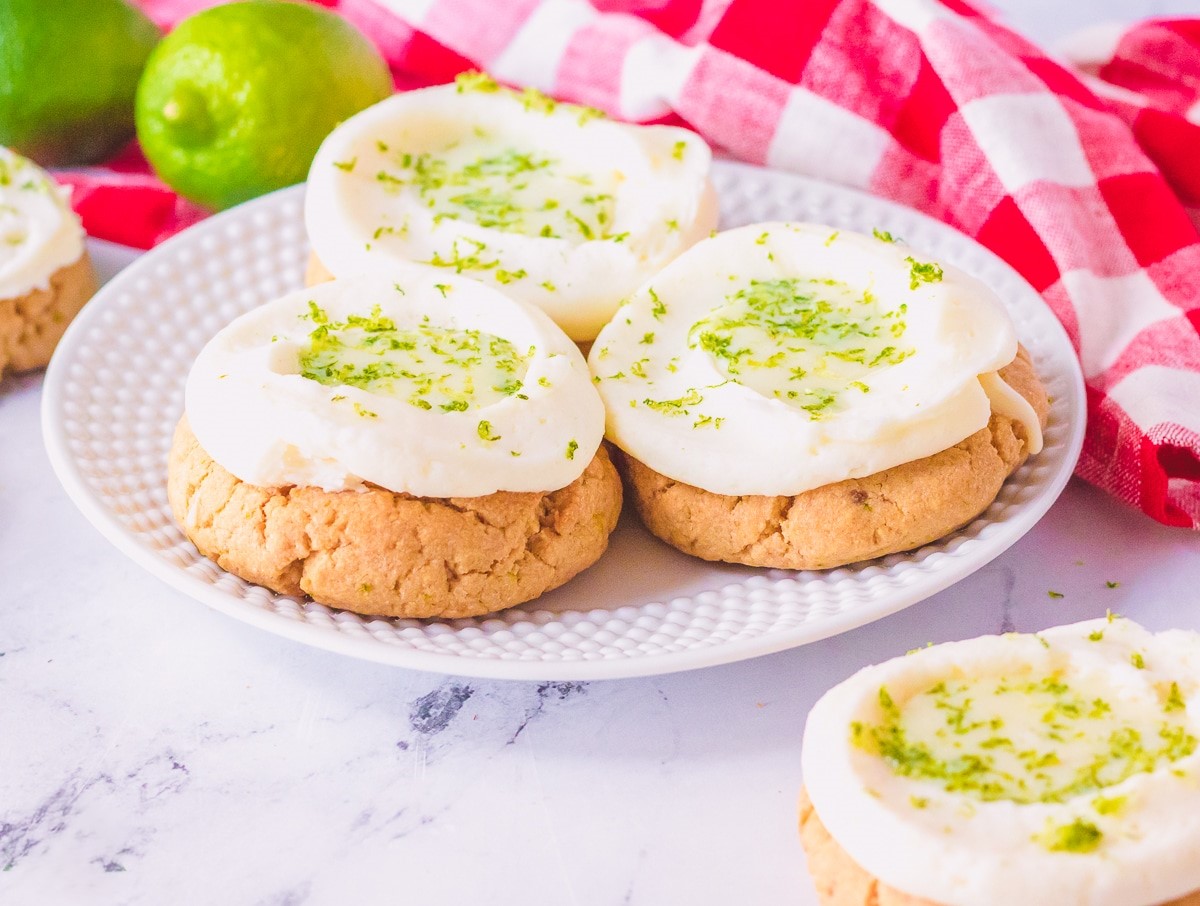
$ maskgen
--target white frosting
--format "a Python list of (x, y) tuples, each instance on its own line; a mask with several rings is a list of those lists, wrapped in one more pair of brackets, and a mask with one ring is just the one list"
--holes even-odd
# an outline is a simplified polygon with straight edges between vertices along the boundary
[(54, 273), (79, 259), (84, 250), (84, 234), (78, 218), (69, 206), (69, 190), (56, 184), (44, 171), (28, 160), (7, 149), (0, 148), (0, 299), (21, 297), (37, 289), (46, 289)]
[(330, 490), (358, 489), (367, 481), (391, 490), (426, 497), (481, 496), (500, 491), (551, 491), (565, 486), (580, 476), (603, 439), (603, 411), (578, 348), (541, 312), (480, 283), (430, 267), (399, 264), (387, 280), (369, 277), (333, 282), (290, 294), (239, 317), (209, 342), (197, 358), (186, 385), (186, 414), (201, 446), (217, 462), (243, 481), (262, 486), (311, 485)]
[(985, 285), (959, 270), (938, 265), (904, 245), (817, 225), (772, 223), (731, 230), (698, 243), (631, 296), (594, 343), (588, 359), (608, 411), (607, 436), (622, 449), (668, 477), (723, 495), (791, 495), (844, 479), (868, 475), (945, 450), (986, 425), (993, 407), (1022, 420), (1033, 452), (1041, 447), (1040, 426), (1031, 406), (992, 372), (1012, 361), (1018, 348), (1014, 328), (1001, 302)]
[[(810, 711), (801, 761), (805, 783), (817, 813), (835, 840), (867, 871), (903, 892), (950, 906), (1150, 906), (1200, 888), (1200, 728), (1196, 700), (1200, 684), (1200, 635), (1177, 630), (1154, 635), (1135, 624), (1115, 617), (1060, 627), (1035, 635), (990, 636), (933, 647), (863, 670), (828, 692)], [(890, 763), (878, 752), (908, 752)], [(921, 761), (916, 747), (923, 745), (934, 761)]]
[(544, 309), (574, 340), (592, 340), (626, 295), (716, 226), (716, 200), (708, 177), (712, 155), (706, 144), (691, 131), (666, 126), (632, 126), (608, 121), (586, 108), (554, 102), (535, 92), (515, 93), (477, 75), (449, 85), (398, 94), (343, 122), (322, 144), (309, 173), (305, 223), (316, 255), (334, 276), (389, 272), (397, 261), (427, 262), (503, 287), (507, 294)]

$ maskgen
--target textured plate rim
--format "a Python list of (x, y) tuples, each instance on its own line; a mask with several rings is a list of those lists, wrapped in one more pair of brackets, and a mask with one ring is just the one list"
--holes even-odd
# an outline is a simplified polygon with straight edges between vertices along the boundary
[[(490, 679), (529, 680), (591, 680), (642, 677), (715, 666), (770, 654), (824, 639), (889, 616), (939, 592), (985, 566), (1032, 529), (1064, 490), (1082, 447), (1085, 415), (1083, 378), (1066, 333), (1056, 318), (1043, 342), (1071, 349), (1069, 374), (1058, 375), (1070, 384), (1066, 450), (1057, 468), (1037, 495), (1016, 505), (1000, 520), (990, 524), (996, 530), (985, 540), (976, 539), (983, 547), (940, 566), (936, 574), (923, 573), (913, 585), (891, 590), (887, 596), (786, 629), (685, 651), (594, 660), (511, 660), (467, 657), (392, 646), (368, 633), (351, 635), (254, 606), (171, 564), (141, 542), (88, 486), (77, 460), (71, 455), (61, 409), (67, 377), (67, 358), (82, 335), (103, 310), (104, 289), (99, 304), (89, 303), (68, 329), (45, 375), (42, 404), (43, 437), (51, 465), (68, 495), (90, 523), (122, 553), (168, 585), (222, 613), (282, 637), (360, 659), (419, 670)], [(1008, 264), (964, 234), (913, 209), (854, 190), (790, 173), (771, 171), (749, 165), (723, 161), (715, 165), (737, 177), (739, 172), (757, 178), (780, 179), (863, 206), (888, 217), (922, 222), (922, 228), (945, 232), (974, 247), (972, 251), (1035, 292)], [(276, 192), (212, 217), (178, 235), (131, 263), (110, 284), (119, 286), (137, 279), (159, 255), (221, 229), (229, 221), (248, 218), (260, 209), (281, 204), (304, 189), (302, 185)], [(774, 585), (764, 574), (708, 590), (719, 593), (727, 589)]]

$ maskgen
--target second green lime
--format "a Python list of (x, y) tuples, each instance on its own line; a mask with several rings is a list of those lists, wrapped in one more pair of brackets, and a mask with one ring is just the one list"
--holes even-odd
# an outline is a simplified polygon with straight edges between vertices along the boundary
[(160, 43), (148, 62), (137, 92), (136, 125), (144, 153), (160, 177), (182, 195), (210, 209), (221, 209), (303, 180), (319, 144), (339, 122), (392, 93), (392, 83), (388, 68), (371, 43), (345, 20), (324, 9), (287, 0), (246, 0), (208, 9), (183, 21)]

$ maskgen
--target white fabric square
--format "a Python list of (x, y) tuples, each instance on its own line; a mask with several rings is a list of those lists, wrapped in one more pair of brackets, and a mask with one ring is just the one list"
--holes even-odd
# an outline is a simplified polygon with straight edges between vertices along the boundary
[(492, 75), (503, 82), (532, 87), (545, 92), (554, 92), (558, 68), (571, 40), (579, 30), (594, 21), (600, 14), (584, 0), (546, 0), (536, 7), (504, 50), (488, 67)]
[(700, 47), (685, 47), (660, 35), (653, 35), (636, 42), (629, 47), (622, 64), (619, 92), (619, 112), (624, 118), (634, 121), (655, 119), (671, 112), (673, 103), (678, 100), (700, 57)]
[(867, 187), (892, 139), (884, 129), (802, 87), (796, 87), (790, 94), (785, 104), (767, 153), (767, 165), (859, 188)]
[(923, 32), (935, 21), (957, 19), (956, 15), (936, 0), (874, 0), (874, 5), (902, 26), (906, 27), (919, 34)]
[(1131, 341), (1145, 329), (1161, 321), (1180, 316), (1181, 310), (1167, 301), (1146, 273), (1140, 270), (1127, 276), (1102, 277), (1086, 270), (1073, 270), (1063, 275), (1062, 284), (1076, 313), (1080, 340), (1080, 357), (1084, 376), (1089, 379), (1101, 373), (1115, 363)]
[(1157, 424), (1174, 423), (1200, 434), (1200, 413), (1195, 402), (1200, 399), (1200, 374), (1190, 371), (1155, 365), (1143, 367), (1131, 372), (1111, 389), (1108, 394), (1111, 399), (1120, 405), (1142, 431), (1147, 432)]
[(436, 4), (438, 0), (380, 0), (380, 4), (395, 14), (408, 24), (412, 26), (417, 26), (424, 20), (430, 11)]
[(1055, 96), (1048, 93), (1006, 94), (987, 96), (966, 104), (959, 110), (976, 141), (1007, 191), (1011, 193), (1035, 180), (1045, 180), (1071, 187), (1092, 185), (1096, 183), (1072, 121)]

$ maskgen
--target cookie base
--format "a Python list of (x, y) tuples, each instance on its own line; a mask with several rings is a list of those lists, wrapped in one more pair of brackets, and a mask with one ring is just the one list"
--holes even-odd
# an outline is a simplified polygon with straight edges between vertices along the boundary
[(261, 487), (243, 482), (216, 463), (200, 446), (184, 418), (177, 426), (169, 458), (168, 497), (176, 519), (200, 552), (231, 573), (285, 595), (308, 595), (320, 603), (369, 615), (409, 618), (461, 618), (486, 614), (529, 601), (569, 580), (600, 557), (617, 522), (622, 500), (621, 482), (603, 446), (578, 479), (564, 488), (548, 493), (501, 492), (474, 498), (419, 498), (372, 486), (363, 491), (328, 492), (315, 487)]
[(89, 254), (85, 250), (78, 259), (52, 273), (47, 288), (34, 290), (20, 297), (0, 299), (0, 376), (7, 369), (18, 372), (44, 367), (49, 361), (54, 350), (70, 322), (96, 291), (97, 282)]
[[(993, 413), (988, 426), (943, 452), (865, 477), (833, 483), (794, 496), (722, 495), (670, 479), (630, 455), (617, 451), (616, 458), (643, 524), (657, 537), (688, 554), (707, 560), (786, 569), (828, 569), (920, 547), (952, 532), (973, 520), (992, 503), (1006, 478), (1024, 462), (1029, 452), (1022, 424)], [(1023, 348), (1013, 362), (1000, 371), (1001, 376), (1032, 405), (1044, 427), (1048, 411), (1047, 396)]]
[[(815, 885), (820, 903), (824, 906), (942, 906), (933, 901), (901, 892), (886, 884), (863, 868), (833, 839), (815, 811), (806, 791), (802, 788), (799, 805), (799, 823), (801, 840), (805, 851), (809, 873)], [(1160, 905), (1165, 906), (1200, 906), (1200, 890)]]

